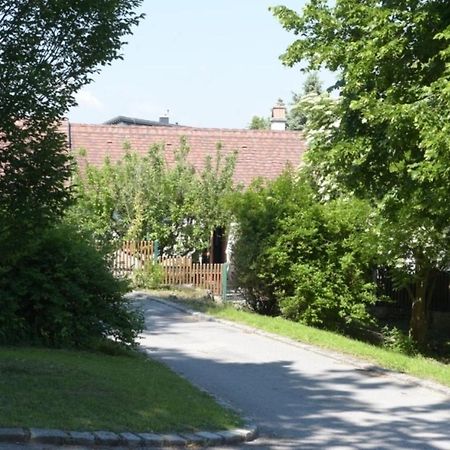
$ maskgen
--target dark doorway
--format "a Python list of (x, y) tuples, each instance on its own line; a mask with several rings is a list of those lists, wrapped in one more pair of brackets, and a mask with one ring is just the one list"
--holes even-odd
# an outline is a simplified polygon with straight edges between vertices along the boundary
[(211, 254), (210, 263), (226, 263), (226, 235), (224, 227), (219, 227), (214, 230), (212, 235), (211, 244)]

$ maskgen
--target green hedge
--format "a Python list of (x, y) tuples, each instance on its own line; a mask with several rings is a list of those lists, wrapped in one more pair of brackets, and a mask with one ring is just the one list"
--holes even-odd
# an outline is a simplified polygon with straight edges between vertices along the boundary
[(124, 296), (127, 290), (127, 284), (114, 278), (110, 270), (105, 256), (98, 252), (94, 245), (69, 227), (60, 225), (49, 229), (41, 230), (33, 240), (29, 239), (21, 243), (19, 248), (14, 249), (6, 239), (0, 240), (0, 247), (4, 248), (3, 257), (0, 262), (0, 289), (1, 295), (0, 340), (4, 343), (26, 342), (55, 347), (88, 347), (100, 339), (111, 338), (126, 346), (134, 346), (136, 337), (142, 328), (142, 320), (129, 306)]
[(276, 315), (280, 314), (289, 319), (324, 328), (346, 330), (363, 322), (371, 322), (366, 306), (376, 301), (374, 285), (371, 281), (369, 268), (371, 264), (374, 238), (371, 232), (371, 208), (364, 202), (350, 197), (322, 203), (317, 200), (314, 191), (306, 178), (287, 171), (276, 180), (265, 185), (257, 184), (236, 198), (235, 210), (239, 225), (238, 238), (234, 250), (238, 286), (243, 289), (249, 306), (260, 313)]

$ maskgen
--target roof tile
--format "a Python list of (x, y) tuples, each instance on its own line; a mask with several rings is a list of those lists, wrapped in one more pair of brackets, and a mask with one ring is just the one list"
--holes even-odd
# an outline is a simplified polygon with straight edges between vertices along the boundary
[(91, 164), (97, 165), (102, 163), (107, 155), (114, 161), (120, 159), (124, 153), (124, 143), (129, 142), (132, 149), (142, 155), (146, 153), (151, 145), (158, 143), (165, 144), (165, 156), (168, 163), (173, 163), (172, 151), (179, 145), (181, 137), (185, 137), (191, 149), (188, 159), (197, 169), (201, 171), (206, 155), (215, 155), (217, 142), (222, 144), (222, 151), (224, 155), (238, 151), (235, 173), (235, 182), (247, 185), (256, 177), (274, 178), (280, 174), (287, 164), (298, 166), (307, 145), (302, 132), (285, 131), (201, 128), (165, 127), (154, 126), (150, 127), (138, 126), (97, 125), (66, 123), (64, 127), (66, 133), (70, 133), (70, 146), (77, 157), (79, 148), (85, 149), (87, 153), (86, 159)]

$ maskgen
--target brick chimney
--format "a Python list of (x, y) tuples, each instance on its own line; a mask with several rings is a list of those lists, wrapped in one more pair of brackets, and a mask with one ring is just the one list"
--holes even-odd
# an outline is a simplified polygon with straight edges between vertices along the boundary
[(271, 122), (271, 130), (283, 131), (286, 130), (286, 108), (282, 100), (280, 98), (276, 105), (272, 109), (272, 115), (270, 120)]

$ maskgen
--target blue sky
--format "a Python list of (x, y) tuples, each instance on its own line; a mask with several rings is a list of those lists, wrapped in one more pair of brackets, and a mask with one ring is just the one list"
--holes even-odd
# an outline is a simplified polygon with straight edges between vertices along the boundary
[[(269, 11), (268, 7), (279, 3), (268, 0), (196, 0), (189, 2), (178, 0), (155, 1), (144, 0), (142, 7), (147, 16), (128, 38), (128, 44), (123, 49), (123, 60), (116, 61), (97, 75), (92, 83), (81, 90), (77, 95), (79, 106), (72, 109), (68, 115), (71, 122), (90, 123), (101, 123), (110, 118), (120, 115), (156, 120), (168, 110), (170, 121), (191, 126), (229, 128), (245, 128), (253, 115), (269, 116), (271, 108), (280, 97), (288, 104), (293, 92), (301, 89), (304, 76), (298, 68), (286, 68), (280, 63), (279, 56), (294, 39), (293, 35), (285, 31)], [(284, 0), (282, 4), (299, 11), (305, 2), (297, 0)], [(328, 74), (321, 74), (325, 87), (332, 84), (332, 77)]]

